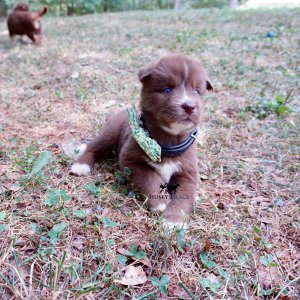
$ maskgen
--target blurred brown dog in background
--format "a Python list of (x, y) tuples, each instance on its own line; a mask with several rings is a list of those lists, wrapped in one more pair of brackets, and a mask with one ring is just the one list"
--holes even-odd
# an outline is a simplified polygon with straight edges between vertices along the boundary
[(41, 44), (41, 25), (40, 18), (47, 13), (47, 7), (44, 7), (39, 10), (40, 11), (34, 12), (29, 11), (29, 7), (27, 3), (18, 3), (14, 8), (12, 12), (7, 19), (7, 23), (9, 34), (12, 40), (16, 34), (21, 36), (25, 35), (29, 37), (35, 44)]

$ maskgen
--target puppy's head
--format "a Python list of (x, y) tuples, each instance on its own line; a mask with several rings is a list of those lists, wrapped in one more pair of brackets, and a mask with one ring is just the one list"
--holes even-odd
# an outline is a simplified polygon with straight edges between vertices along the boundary
[(26, 3), (22, 2), (17, 4), (16, 4), (13, 10), (14, 11), (29, 11), (29, 5)]
[(173, 54), (161, 58), (156, 64), (145, 67), (140, 70), (138, 75), (139, 79), (142, 83), (141, 102), (141, 107), (142, 111), (150, 113), (153, 117), (155, 122), (165, 131), (173, 135), (181, 134), (195, 127), (201, 122), (204, 112), (204, 107), (203, 96), (206, 90), (211, 90), (213, 89), (202, 66), (195, 60), (189, 57), (179, 54)]

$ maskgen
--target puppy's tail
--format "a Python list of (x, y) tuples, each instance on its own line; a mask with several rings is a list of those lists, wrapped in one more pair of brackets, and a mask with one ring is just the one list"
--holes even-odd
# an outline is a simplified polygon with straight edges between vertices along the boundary
[(42, 8), (37, 12), (37, 16), (40, 17), (41, 17), (46, 14), (48, 10), (47, 6), (46, 6)]

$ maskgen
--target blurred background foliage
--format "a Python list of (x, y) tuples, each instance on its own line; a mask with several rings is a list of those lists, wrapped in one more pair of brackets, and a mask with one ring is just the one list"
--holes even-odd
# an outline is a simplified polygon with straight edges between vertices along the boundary
[[(4, 0), (0, 0), (0, 15), (4, 16), (7, 15), (15, 4), (19, 2), (27, 2), (33, 10), (37, 9), (44, 5), (48, 6), (50, 14), (63, 16), (80, 15), (96, 13), (109, 12), (133, 10), (145, 10), (168, 9), (173, 9), (175, 5), (176, 0), (32, 0), (26, 1)], [(207, 8), (216, 7), (221, 8), (228, 5), (228, 0), (180, 0), (180, 6), (186, 8)]]

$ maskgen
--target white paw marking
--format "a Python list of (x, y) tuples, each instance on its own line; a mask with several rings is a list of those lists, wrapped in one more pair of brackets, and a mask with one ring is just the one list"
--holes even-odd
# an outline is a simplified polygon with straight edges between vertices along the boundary
[(85, 164), (76, 163), (72, 165), (71, 170), (72, 173), (80, 176), (82, 175), (86, 175), (90, 173), (91, 169), (89, 165)]
[(148, 164), (155, 168), (156, 172), (161, 175), (161, 176), (167, 184), (168, 182), (169, 184), (170, 179), (172, 176), (172, 175), (181, 171), (181, 163), (179, 162), (174, 162), (158, 163), (154, 163), (150, 161), (149, 160)]
[(161, 203), (156, 207), (154, 207), (150, 210), (155, 211), (161, 211), (162, 212), (166, 209), (167, 205), (165, 203)]
[(166, 228), (170, 230), (179, 229), (188, 229), (189, 225), (187, 222), (171, 222), (164, 219), (163, 219), (162, 223)]

